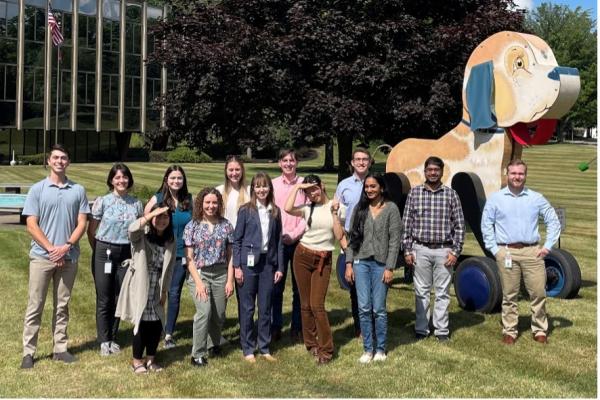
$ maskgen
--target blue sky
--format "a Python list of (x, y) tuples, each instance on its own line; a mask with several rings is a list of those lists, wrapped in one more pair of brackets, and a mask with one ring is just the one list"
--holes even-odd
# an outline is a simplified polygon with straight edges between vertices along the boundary
[(556, 4), (562, 4), (567, 5), (571, 8), (574, 9), (578, 6), (585, 10), (591, 10), (591, 14), (595, 21), (597, 18), (597, 4), (596, 0), (515, 0), (515, 2), (519, 7), (530, 9), (535, 8), (544, 2), (548, 2)]

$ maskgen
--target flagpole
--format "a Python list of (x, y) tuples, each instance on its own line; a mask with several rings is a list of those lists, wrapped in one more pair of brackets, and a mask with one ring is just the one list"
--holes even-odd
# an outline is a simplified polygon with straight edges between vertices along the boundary
[(58, 131), (59, 125), (58, 121), (59, 111), (60, 93), (61, 83), (60, 74), (60, 70), (61, 54), (60, 56), (61, 47), (59, 44), (57, 47), (57, 87), (56, 100), (55, 123), (55, 144), (58, 144)]

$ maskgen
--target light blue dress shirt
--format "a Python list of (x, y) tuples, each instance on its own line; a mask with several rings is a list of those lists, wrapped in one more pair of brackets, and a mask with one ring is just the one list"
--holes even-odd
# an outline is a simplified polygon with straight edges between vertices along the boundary
[(482, 216), (481, 227), (485, 246), (494, 256), (499, 250), (498, 244), (517, 243), (536, 243), (540, 241), (540, 235), (538, 229), (538, 221), (541, 216), (546, 226), (546, 240), (543, 247), (549, 249), (557, 242), (561, 229), (560, 222), (554, 209), (543, 195), (527, 188), (517, 195), (513, 195), (507, 187), (491, 195), (485, 205)]
[(337, 187), (335, 195), (339, 202), (346, 207), (344, 226), (344, 228), (348, 233), (351, 229), (351, 222), (353, 210), (360, 200), (363, 188), (363, 181), (358, 178), (354, 173), (353, 175), (342, 180)]

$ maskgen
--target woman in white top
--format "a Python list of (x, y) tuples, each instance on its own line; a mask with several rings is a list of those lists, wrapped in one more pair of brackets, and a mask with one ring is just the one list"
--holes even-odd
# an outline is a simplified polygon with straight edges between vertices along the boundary
[[(303, 183), (295, 185), (288, 198), (284, 210), (291, 215), (302, 217), (306, 220), (307, 228), (300, 241), (294, 254), (293, 268), (300, 295), (303, 339), (307, 349), (316, 359), (317, 364), (325, 364), (332, 360), (334, 350), (333, 339), (326, 310), (324, 306), (332, 267), (332, 251), (335, 246), (335, 240), (340, 240), (343, 236), (343, 227), (338, 216), (339, 204), (336, 200), (329, 200), (319, 176), (309, 175), (303, 179)], [(294, 203), (299, 190), (303, 190), (310, 203), (295, 207)]]
[(243, 161), (239, 156), (231, 155), (226, 158), (224, 171), (225, 179), (225, 184), (215, 187), (222, 195), (225, 208), (224, 217), (231, 222), (234, 228), (236, 226), (238, 211), (241, 206), (250, 200), (250, 191), (248, 186), (245, 182), (245, 170)]

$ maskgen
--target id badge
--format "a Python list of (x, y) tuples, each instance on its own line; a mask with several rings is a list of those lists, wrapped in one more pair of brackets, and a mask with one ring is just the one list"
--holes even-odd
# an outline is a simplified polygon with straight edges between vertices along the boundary
[(505, 258), (505, 260), (504, 265), (506, 269), (511, 269), (512, 267), (512, 259), (508, 258)]
[(255, 262), (255, 259), (254, 254), (248, 254), (247, 259), (247, 266), (249, 267), (253, 267)]
[(182, 257), (181, 262), (182, 266), (186, 266), (187, 265), (187, 261), (186, 257)]
[(104, 273), (107, 274), (111, 274), (112, 270), (112, 262), (108, 261), (104, 263)]

